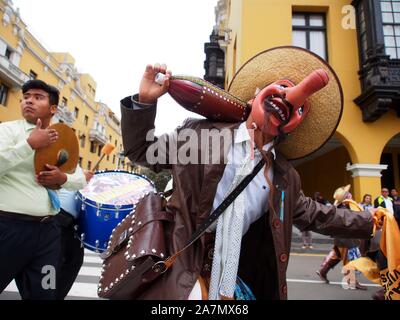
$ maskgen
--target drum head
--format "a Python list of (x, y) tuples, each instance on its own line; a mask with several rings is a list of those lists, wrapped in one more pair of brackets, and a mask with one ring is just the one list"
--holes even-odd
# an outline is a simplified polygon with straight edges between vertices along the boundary
[(156, 192), (156, 189), (153, 183), (148, 179), (143, 176), (136, 174), (123, 171), (107, 171), (105, 172), (97, 172), (84, 189), (80, 190), (80, 194), (86, 199), (91, 200), (97, 204), (115, 206), (135, 205), (146, 193), (152, 192)]

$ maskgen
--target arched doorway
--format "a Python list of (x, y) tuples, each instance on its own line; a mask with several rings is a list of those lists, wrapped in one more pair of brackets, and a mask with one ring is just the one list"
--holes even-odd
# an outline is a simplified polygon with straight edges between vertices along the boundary
[(341, 186), (352, 183), (351, 173), (346, 170), (346, 165), (351, 162), (351, 157), (346, 147), (339, 138), (337, 132), (323, 147), (313, 154), (300, 160), (293, 161), (294, 166), (300, 175), (302, 183), (302, 188), (306, 196), (312, 197), (315, 191), (321, 192), (321, 193), (324, 198), (330, 202), (333, 202), (333, 194), (336, 189)]
[(380, 164), (386, 165), (388, 166), (386, 170), (382, 171), (381, 183), (381, 187), (385, 187), (389, 189), (397, 188), (399, 191), (400, 187), (400, 133), (398, 133), (387, 142), (381, 155)]

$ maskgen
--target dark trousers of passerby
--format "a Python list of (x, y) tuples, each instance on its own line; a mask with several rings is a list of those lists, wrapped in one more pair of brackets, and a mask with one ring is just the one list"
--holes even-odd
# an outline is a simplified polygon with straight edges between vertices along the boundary
[(302, 237), (303, 245), (306, 246), (312, 246), (312, 236), (311, 231), (303, 231), (302, 233)]
[(78, 239), (74, 228), (76, 221), (73, 216), (61, 209), (60, 213), (56, 215), (56, 222), (59, 226), (61, 231), (61, 248), (59, 264), (57, 272), (57, 299), (65, 299), (74, 283), (78, 275), (80, 269), (83, 263), (84, 255), (84, 250), (79, 239)]
[(54, 222), (54, 217), (48, 217), (42, 218), (0, 211), (0, 293), (3, 292), (10, 282), (14, 279), (21, 296), (25, 300), (52, 300), (56, 299), (56, 270), (59, 259), (60, 247), (60, 229)]

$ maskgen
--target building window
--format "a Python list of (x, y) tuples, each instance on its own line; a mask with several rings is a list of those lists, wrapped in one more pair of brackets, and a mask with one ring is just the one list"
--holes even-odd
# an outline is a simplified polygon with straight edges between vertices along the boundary
[(83, 158), (81, 157), (79, 157), (78, 163), (81, 168), (82, 166)]
[(365, 61), (366, 57), (367, 45), (367, 35), (365, 17), (364, 5), (363, 2), (360, 2), (359, 7), (359, 33), (360, 43), (361, 57), (361, 61)]
[(88, 90), (90, 94), (95, 95), (95, 90), (89, 83), (88, 85)]
[(386, 54), (390, 56), (391, 59), (400, 59), (400, 0), (396, 0), (382, 1), (380, 3), (381, 7), (382, 17), (385, 49)]
[[(0, 56), (3, 56), (7, 58), (8, 60), (11, 54), (8, 49), (8, 47), (6, 43), (1, 39), (0, 40)], [(7, 51), (8, 53), (8, 58), (7, 55)]]
[(89, 119), (87, 115), (85, 115), (84, 120), (84, 125), (87, 126), (88, 124)]
[(91, 170), (92, 162), (90, 161), (88, 161), (87, 171), (88, 169), (90, 171)]
[(96, 153), (96, 148), (97, 150), (96, 146), (96, 143), (93, 141), (91, 141), (90, 150), (91, 153)]
[(75, 119), (78, 119), (79, 114), (79, 110), (76, 106), (74, 109), (74, 115)]
[(10, 61), (13, 65), (18, 66), (19, 66), (21, 55), (11, 47), (8, 46), (4, 41), (0, 39), (0, 56), (2, 56), (6, 59)]
[[(217, 67), (216, 72), (216, 76), (219, 77), (224, 77), (225, 73), (223, 72), (225, 71), (223, 65), (222, 67), (221, 63), (216, 63), (220, 65), (218, 66)], [(218, 59), (218, 61), (222, 60), (223, 62), (223, 59)]]
[(112, 163), (115, 164), (116, 159), (115, 155), (113, 155), (113, 159)]
[(82, 148), (86, 147), (85, 146), (86, 136), (85, 135), (81, 135), (80, 140), (81, 149)]
[(307, 49), (315, 53), (327, 61), (327, 50), (326, 27), (326, 23), (325, 14), (307, 13), (293, 13), (292, 20), (292, 25), (293, 45)]
[(100, 145), (98, 147), (98, 154), (99, 158), (101, 155), (101, 151), (103, 147), (104, 146)]
[(2, 84), (0, 84), (0, 105), (6, 106), (7, 102), (8, 95), (9, 89), (6, 85)]
[(13, 52), (12, 50), (7, 47), (5, 51), (4, 55), (9, 61)]
[(37, 79), (38, 76), (37, 73), (36, 73), (32, 70), (31, 69), (29, 73), (29, 77), (32, 81), (33, 80)]
[(64, 97), (62, 97), (62, 99), (61, 106), (66, 107), (68, 102), (68, 100)]

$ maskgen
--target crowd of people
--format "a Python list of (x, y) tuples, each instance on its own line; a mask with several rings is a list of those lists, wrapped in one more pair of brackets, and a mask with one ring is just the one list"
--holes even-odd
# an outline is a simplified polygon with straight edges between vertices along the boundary
[[(330, 283), (326, 274), (341, 262), (344, 267), (349, 262), (362, 257), (367, 257), (376, 262), (378, 258), (380, 249), (381, 230), (377, 230), (374, 236), (369, 240), (361, 239), (334, 238), (332, 249), (323, 260), (321, 266), (316, 272), (323, 282)], [(350, 192), (350, 185), (338, 188), (333, 195), (334, 203), (332, 204), (327, 200), (323, 198), (320, 192), (314, 192), (314, 199), (327, 206), (335, 206), (338, 208), (346, 208), (355, 210), (354, 206), (359, 206), (359, 210), (365, 211), (374, 208), (382, 207), (392, 212), (398, 221), (400, 221), (400, 198), (396, 188), (391, 189), (389, 194), (389, 189), (384, 186), (381, 190), (381, 194), (373, 200), (372, 194), (365, 194), (359, 203), (354, 202), (352, 194)], [(344, 289), (353, 289), (366, 290), (366, 286), (360, 284), (357, 278), (360, 272), (356, 272), (353, 278), (347, 277), (348, 283), (343, 286)], [(312, 234), (303, 230), (303, 249), (312, 249)], [(372, 295), (374, 300), (383, 300), (383, 290), (382, 288)]]

